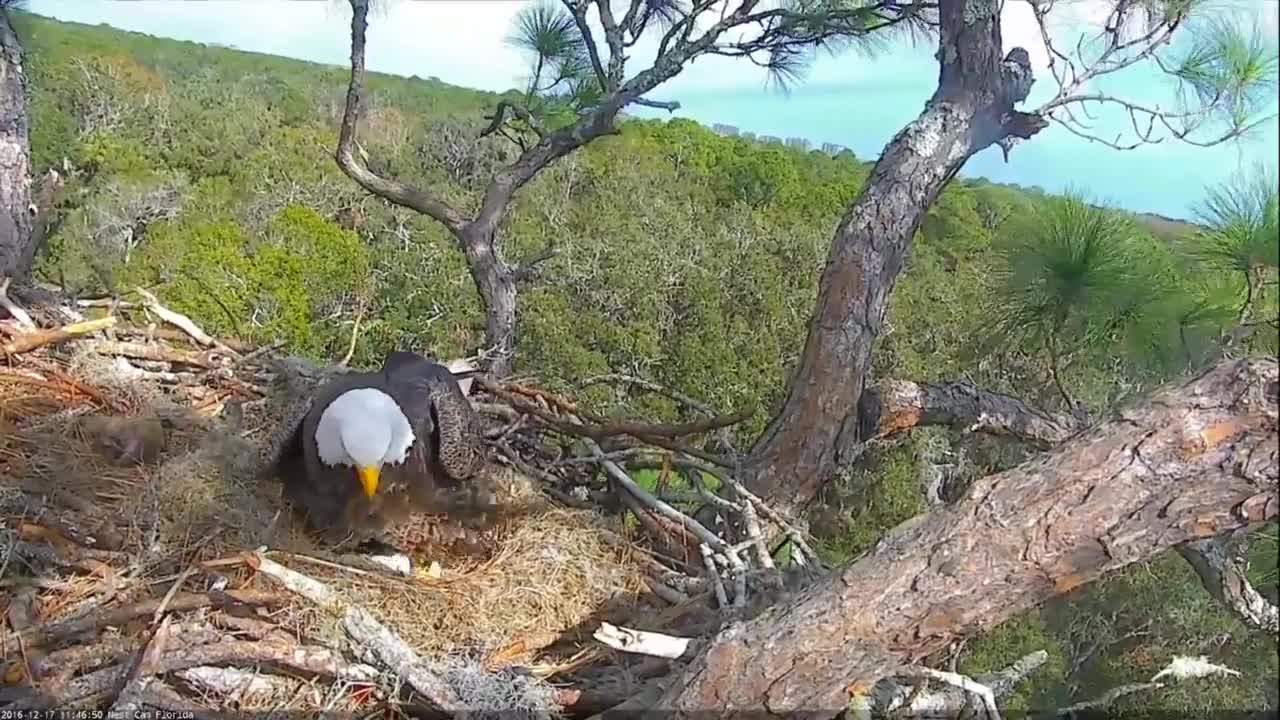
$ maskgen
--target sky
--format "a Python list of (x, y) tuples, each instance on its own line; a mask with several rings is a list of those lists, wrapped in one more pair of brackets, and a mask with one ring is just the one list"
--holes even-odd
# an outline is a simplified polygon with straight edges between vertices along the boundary
[[(849, 147), (862, 159), (874, 159), (897, 131), (918, 114), (937, 83), (937, 66), (931, 46), (901, 43), (872, 58), (855, 53), (819, 57), (801, 84), (784, 91), (768, 83), (764, 72), (744, 60), (715, 57), (700, 58), (647, 97), (681, 103), (675, 114), (706, 124), (725, 123), (759, 134), (806, 137), (816, 146), (828, 141)], [(1013, 149), (1008, 164), (993, 146), (969, 160), (962, 175), (1043, 188), (1050, 191), (1081, 190), (1095, 200), (1138, 211), (1191, 219), (1208, 186), (1226, 181), (1239, 170), (1260, 160), (1274, 168), (1280, 151), (1280, 134), (1274, 119), (1245, 140), (1205, 149), (1172, 140), (1122, 152), (1077, 137), (1055, 125)], [(349, 6), (340, 0), (27, 0), (29, 12), (69, 21), (110, 26), (160, 36), (344, 66), (349, 60)], [(527, 0), (385, 0), (371, 13), (366, 64), (371, 71), (436, 78), (455, 85), (499, 92), (524, 85), (529, 62), (504, 42), (514, 16)], [(1055, 88), (1047, 67), (1047, 51), (1026, 1), (1007, 0), (1001, 23), (1006, 47), (1023, 46), (1029, 51), (1038, 80), (1027, 103), (1050, 96)], [(1136, 66), (1112, 77), (1105, 89), (1126, 98), (1169, 107), (1175, 96), (1168, 78)], [(1057, 0), (1053, 34), (1073, 48), (1082, 30), (1105, 16), (1102, 0)], [(1215, 0), (1215, 14), (1229, 14), (1259, 24), (1268, 42), (1276, 43), (1279, 0)], [(1100, 133), (1111, 137), (1130, 126), (1127, 117), (1102, 113), (1096, 122)], [(627, 63), (628, 75), (643, 69), (654, 47), (640, 45)], [(628, 112), (642, 117), (667, 117), (667, 112), (633, 107)], [(1280, 108), (1273, 90), (1267, 115)]]

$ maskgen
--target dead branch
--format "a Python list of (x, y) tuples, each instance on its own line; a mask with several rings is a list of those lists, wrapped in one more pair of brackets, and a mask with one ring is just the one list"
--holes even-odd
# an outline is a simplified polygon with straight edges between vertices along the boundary
[[(366, 666), (350, 664), (327, 648), (274, 641), (234, 640), (172, 650), (157, 657), (152, 668), (154, 674), (160, 675), (199, 666), (228, 664), (239, 665), (267, 664), (303, 673), (361, 683), (373, 683), (378, 677)], [(126, 676), (125, 668), (117, 666), (93, 672), (72, 681), (61, 695), (49, 701), (54, 706), (81, 702), (108, 692)]]
[(36, 330), (20, 335), (4, 345), (1, 351), (7, 355), (16, 355), (28, 352), (48, 345), (60, 343), (75, 338), (102, 331), (113, 327), (116, 323), (116, 318), (112, 317), (104, 318), (66, 325), (59, 328)]
[(603, 458), (603, 452), (597, 443), (591, 438), (586, 438), (585, 441), (592, 453), (596, 455), (609, 476), (640, 502), (665, 517), (678, 523), (694, 535), (701, 541), (717, 551), (727, 550), (728, 546), (723, 540), (697, 521), (655, 497), (632, 480), (616, 463)]
[(451, 713), (465, 710), (452, 688), (441, 678), (429, 670), (416, 653), (401, 639), (362, 608), (345, 602), (330, 588), (322, 583), (276, 563), (265, 557), (261, 550), (248, 556), (248, 562), (259, 572), (275, 580), (287, 589), (304, 597), (326, 610), (340, 616), (344, 630), (358, 646), (363, 648), (387, 668), (401, 677), (420, 694), (441, 709)]
[(707, 575), (711, 580), (718, 607), (723, 610), (727, 608), (729, 604), (728, 596), (721, 577), (717, 569), (712, 549), (705, 544), (701, 544), (699, 548), (703, 560)]
[[(284, 678), (245, 670), (233, 667), (198, 666), (175, 673), (178, 677), (203, 691), (225, 696), (236, 697), (261, 694), (284, 695), (293, 689), (291, 682)], [(376, 676), (376, 671), (369, 667), (371, 677)]]
[[(963, 717), (974, 695), (964, 688), (968, 683), (947, 683), (943, 690), (931, 690), (909, 683), (886, 679), (877, 685), (868, 699), (871, 710), (885, 717), (940, 718)], [(970, 679), (966, 678), (967, 682), (990, 691), (993, 700), (998, 700), (1013, 690), (1032, 673), (1044, 665), (1048, 659), (1047, 652), (1040, 650), (1028, 654), (1004, 669)], [(951, 671), (950, 675), (959, 678), (965, 678)]]
[(1242, 547), (1232, 548), (1228, 538), (1215, 537), (1191, 542), (1178, 546), (1178, 551), (1196, 572), (1211, 595), (1246, 624), (1274, 635), (1280, 634), (1280, 609), (1254, 588), (1247, 578), (1247, 559)]
[(597, 424), (573, 423), (563, 420), (535, 405), (522, 399), (505, 387), (485, 377), (477, 376), (475, 382), (489, 392), (507, 402), (519, 412), (534, 416), (556, 429), (568, 434), (597, 440), (622, 435), (629, 435), (641, 441), (647, 441), (656, 438), (674, 438), (703, 433), (741, 423), (753, 415), (754, 409), (745, 408), (734, 413), (694, 422), (671, 424), (653, 424), (630, 421), (607, 421), (581, 411), (571, 404), (565, 410), (579, 414)]
[(235, 355), (235, 352), (221, 343), (201, 329), (195, 322), (185, 315), (172, 310), (161, 304), (156, 296), (141, 287), (135, 287), (135, 291), (144, 299), (143, 307), (163, 320), (183, 331), (198, 344), (205, 347), (216, 348)]
[[(709, 405), (693, 397), (658, 383), (631, 375), (614, 373), (598, 376), (583, 381), (582, 386), (587, 387), (594, 384), (609, 382), (615, 382), (627, 384), (657, 394), (664, 396), (686, 407), (711, 418), (719, 416)], [(725, 451), (731, 454), (736, 454), (736, 450), (729, 436), (726, 428), (718, 428), (717, 433), (717, 438), (724, 447)]]
[[(109, 710), (111, 714), (126, 717), (131, 717), (140, 710), (144, 702), (143, 698), (146, 690), (153, 680), (159, 665), (159, 659), (165, 648), (169, 632), (169, 618), (165, 616), (146, 642), (139, 661), (134, 668), (125, 674), (124, 686), (120, 694)], [(163, 613), (163, 605), (156, 612)]]
[(200, 368), (206, 370), (221, 367), (224, 356), (217, 350), (195, 352), (173, 348), (164, 345), (114, 341), (102, 341), (91, 344), (91, 349), (99, 355), (114, 357), (125, 357), (134, 359), (154, 361)]
[(859, 413), (865, 439), (883, 437), (922, 425), (947, 425), (965, 428), (970, 431), (1013, 436), (1043, 447), (1059, 444), (1084, 429), (1074, 417), (1064, 414), (1052, 414), (1041, 411), (1014, 397), (980, 389), (967, 382), (943, 384), (917, 383), (900, 380), (885, 380), (866, 390), (860, 402)]
[[(45, 625), (19, 633), (11, 633), (5, 637), (4, 643), (17, 643), (19, 639), (31, 646), (45, 646), (62, 642), (83, 634), (95, 631), (103, 627), (122, 624), (139, 617), (154, 615), (162, 600), (140, 602), (124, 607), (108, 609), (89, 616), (51, 625)], [(226, 590), (207, 594), (181, 593), (174, 596), (169, 603), (169, 610), (185, 612), (208, 607), (240, 605), (253, 607), (281, 605), (288, 599), (279, 593), (250, 590)]]

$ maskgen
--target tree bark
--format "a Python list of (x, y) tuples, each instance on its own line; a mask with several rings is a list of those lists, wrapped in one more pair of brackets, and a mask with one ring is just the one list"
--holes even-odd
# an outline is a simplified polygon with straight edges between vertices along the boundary
[(1009, 395), (983, 390), (967, 382), (943, 383), (918, 383), (901, 380), (884, 380), (865, 390), (860, 399), (860, 437), (865, 438), (884, 437), (916, 427), (930, 425), (947, 425), (990, 434), (1014, 437), (1042, 448), (1048, 448), (1063, 442), (1084, 429), (1077, 419), (1067, 414), (1045, 412)]
[(1194, 379), (1163, 388), (1115, 418), (1024, 465), (977, 481), (962, 501), (901, 524), (859, 560), (754, 619), (729, 626), (672, 684), (657, 707), (683, 716), (714, 709), (731, 714), (803, 712), (832, 717), (881, 680), (945, 646), (958, 636), (982, 632), (1037, 604), (1176, 545), (1274, 519), (1280, 509), (1276, 495), (1280, 470), (1280, 369), (1274, 359), (1229, 361)]
[(1010, 134), (1031, 135), (1044, 125), (1012, 109), (1026, 97), (1031, 81), (1031, 70), (1026, 51), (1016, 47), (1002, 62), (998, 3), (993, 0), (948, 0), (940, 4), (940, 84), (919, 117), (898, 133), (885, 148), (867, 183), (836, 230), (805, 345), (782, 408), (753, 447), (743, 468), (746, 487), (781, 509), (794, 513), (804, 508), (833, 473), (853, 460), (861, 441), (857, 410), (870, 365), (871, 350), (882, 325), (885, 308), (911, 238), (939, 192), (973, 154)]
[(512, 267), (498, 255), (493, 231), (478, 223), (470, 223), (456, 234), (467, 261), (469, 271), (483, 302), (486, 316), (486, 349), (491, 355), (489, 370), (496, 377), (505, 377), (511, 374), (517, 337), (516, 330), (517, 277)]
[[(867, 436), (882, 437), (923, 425), (944, 425), (967, 430), (1015, 437), (1043, 448), (1052, 447), (1083, 431), (1083, 426), (1072, 415), (1047, 413), (1011, 396), (981, 390), (967, 383), (921, 384), (897, 380), (887, 380), (863, 394), (862, 422)], [(1280, 633), (1280, 609), (1252, 585), (1247, 576), (1248, 563), (1243, 548), (1224, 538), (1215, 537), (1179, 545), (1177, 550), (1196, 572), (1210, 594), (1246, 625), (1275, 635)]]
[(34, 246), (32, 234), (31, 186), (29, 139), (29, 125), (26, 102), (26, 84), (21, 43), (11, 24), (7, 11), (0, 8), (0, 75), (0, 277), (26, 277), (34, 260)]

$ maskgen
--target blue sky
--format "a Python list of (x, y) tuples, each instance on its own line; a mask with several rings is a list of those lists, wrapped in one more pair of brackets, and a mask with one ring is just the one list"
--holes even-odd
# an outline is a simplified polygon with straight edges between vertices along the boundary
[[(707, 124), (723, 122), (761, 134), (808, 137), (813, 143), (833, 142), (847, 146), (864, 159), (874, 158), (894, 133), (919, 112), (937, 80), (933, 48), (902, 46), (871, 60), (858, 55), (819, 58), (804, 83), (785, 94), (766, 85), (763, 73), (746, 62), (705, 57), (650, 95), (655, 99), (677, 99), (683, 106), (676, 114)], [(1122, 153), (1076, 137), (1056, 125), (1015, 148), (1007, 165), (995, 147), (971, 159), (962, 174), (1059, 191), (1070, 187), (1087, 191), (1093, 198), (1135, 210), (1189, 218), (1206, 185), (1224, 181), (1244, 165), (1263, 160), (1273, 167), (1280, 152), (1280, 133), (1274, 120), (1248, 140), (1208, 149), (1170, 141)], [(105, 23), (118, 28), (333, 64), (347, 63), (349, 8), (340, 0), (28, 0), (27, 9), (37, 14), (89, 24)], [(502, 41), (522, 0), (386, 0), (372, 15), (367, 62), (371, 70), (405, 75), (434, 76), (457, 85), (499, 91), (522, 84), (527, 63)], [(1006, 46), (1025, 45), (1038, 71), (1031, 102), (1054, 90), (1045, 66), (1046, 52), (1025, 3), (1008, 0), (1002, 22)], [(1174, 97), (1168, 80), (1140, 67), (1116, 76), (1106, 88), (1114, 93), (1168, 106)], [(1097, 18), (1104, 0), (1058, 0), (1062, 25), (1054, 31), (1073, 47), (1081, 29)], [(1279, 0), (1216, 0), (1215, 12), (1232, 12), (1261, 23), (1270, 42), (1275, 43)], [(1110, 136), (1128, 127), (1127, 118), (1103, 114), (1098, 123)], [(643, 68), (643, 50), (627, 65), (630, 73)], [(636, 115), (662, 116), (667, 113), (632, 108)], [(1273, 95), (1268, 112), (1276, 112), (1278, 104)]]

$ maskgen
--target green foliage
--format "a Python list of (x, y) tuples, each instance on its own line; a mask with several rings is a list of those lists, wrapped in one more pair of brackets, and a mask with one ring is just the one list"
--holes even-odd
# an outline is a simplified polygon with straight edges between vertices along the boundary
[(1256, 274), (1280, 268), (1280, 223), (1278, 219), (1280, 197), (1275, 176), (1262, 166), (1256, 166), (1252, 173), (1209, 189), (1206, 199), (1199, 213), (1207, 227), (1188, 241), (1188, 252), (1194, 259), (1215, 270), (1240, 273), (1251, 281)]
[(1138, 229), (1122, 215), (1092, 205), (1079, 197), (1048, 198), (1033, 214), (1021, 220), (1020, 225), (997, 248), (999, 263), (994, 274), (999, 288), (999, 330), (1001, 338), (1034, 347), (1097, 343), (1106, 339), (1103, 330), (1118, 313), (1154, 294), (1135, 261), (1134, 235)]
[[(1274, 40), (1267, 35), (1259, 23), (1247, 31), (1229, 17), (1219, 15), (1195, 20), (1195, 31), (1184, 35), (1190, 40), (1172, 73), (1181, 83), (1181, 100), (1194, 115), (1205, 112), (1220, 119), (1232, 130), (1245, 130), (1260, 125), (1271, 118), (1255, 118), (1257, 110), (1274, 100), (1277, 69), (1277, 55)], [(1187, 120), (1187, 127), (1194, 127), (1195, 120)]]
[(918, 442), (914, 439), (887, 450), (870, 449), (864, 465), (841, 481), (825, 488), (827, 505), (839, 507), (847, 514), (849, 531), (845, 536), (821, 541), (816, 549), (829, 563), (844, 563), (869, 549), (891, 528), (921, 513), (925, 508), (916, 459)]
[(349, 332), (323, 320), (352, 299), (348, 295), (366, 281), (368, 266), (365, 247), (354, 234), (337, 227), (306, 208), (291, 205), (272, 219), (264, 236), (253, 242), (234, 222), (177, 221), (157, 226), (139, 256), (122, 269), (132, 284), (158, 285), (158, 295), (175, 309), (200, 319), (209, 331), (259, 341), (283, 340), (299, 353), (320, 358), (333, 352)]

